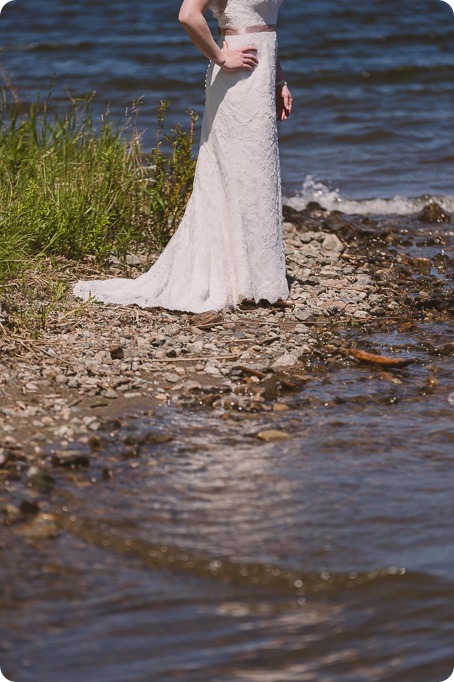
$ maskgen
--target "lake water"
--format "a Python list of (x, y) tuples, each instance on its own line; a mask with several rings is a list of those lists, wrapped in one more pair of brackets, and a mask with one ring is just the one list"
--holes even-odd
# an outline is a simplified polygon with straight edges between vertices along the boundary
[[(280, 10), (278, 33), (281, 58), (296, 104), (291, 120), (279, 124), (282, 156), (283, 191), (287, 197), (299, 196), (299, 208), (314, 198), (327, 208), (366, 213), (412, 213), (431, 197), (436, 197), (447, 210), (454, 210), (454, 13), (442, 0), (379, 0), (354, 4), (346, 0), (319, 0), (315, 1), (285, 0)], [(51, 75), (56, 73), (55, 100), (64, 99), (66, 87), (75, 95), (96, 91), (100, 111), (110, 102), (112, 111), (121, 115), (134, 99), (142, 98), (141, 127), (153, 130), (153, 115), (160, 98), (173, 101), (169, 122), (185, 121), (187, 106), (202, 114), (207, 61), (192, 44), (177, 20), (179, 3), (164, 1), (78, 0), (77, 4), (61, 0), (16, 0), (5, 5), (0, 18), (1, 61), (23, 99), (34, 98), (38, 89), (46, 93)]]
[[(332, 370), (323, 367), (305, 391), (282, 398), (289, 410), (223, 419), (221, 410), (160, 406), (154, 416), (129, 417), (124, 432), (113, 431), (108, 451), (93, 457), (94, 467), (60, 478), (49, 509), (57, 514), (62, 534), (56, 539), (27, 544), (11, 530), (3, 536), (2, 566), (0, 664), (6, 676), (15, 682), (165, 682), (396, 682), (440, 682), (447, 679), (454, 665), (452, 487), (453, 409), (452, 358), (428, 354), (424, 344), (440, 345), (447, 337), (443, 325), (419, 323), (413, 333), (365, 334), (386, 352), (400, 348), (420, 362), (393, 374), (401, 383), (388, 382), (367, 366)], [(145, 446), (137, 457), (122, 457), (122, 436), (152, 428), (164, 429), (174, 437), (169, 444)], [(263, 428), (285, 428), (292, 437), (277, 443), (259, 443), (255, 434)]]

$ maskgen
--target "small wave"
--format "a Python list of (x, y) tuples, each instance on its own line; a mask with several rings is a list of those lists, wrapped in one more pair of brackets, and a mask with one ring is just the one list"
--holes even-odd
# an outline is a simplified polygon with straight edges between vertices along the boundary
[[(396, 566), (380, 567), (365, 571), (333, 572), (325, 571), (315, 573), (293, 570), (269, 563), (243, 563), (234, 561), (227, 556), (204, 557), (182, 548), (168, 544), (155, 543), (125, 534), (112, 524), (67, 513), (60, 513), (55, 517), (60, 528), (90, 544), (112, 552), (134, 556), (147, 566), (155, 570), (188, 571), (199, 577), (222, 580), (231, 584), (254, 587), (270, 588), (299, 595), (342, 590), (348, 588), (356, 588), (380, 581), (398, 579), (406, 575), (406, 568)], [(413, 574), (412, 579), (418, 579), (417, 574)]]
[(13, 44), (4, 44), (0, 46), (5, 52), (39, 52), (60, 51), (75, 51), (84, 52), (91, 49), (97, 45), (92, 42), (84, 40), (85, 41), (65, 42), (52, 41), (42, 42), (19, 43)]
[(407, 215), (418, 213), (427, 204), (432, 201), (437, 202), (445, 211), (454, 212), (454, 195), (444, 195), (438, 196), (424, 195), (416, 197), (408, 197), (397, 195), (391, 198), (382, 198), (352, 199), (341, 197), (339, 188), (331, 190), (322, 182), (316, 179), (312, 175), (308, 175), (304, 180), (301, 191), (292, 197), (283, 197), (284, 204), (298, 210), (303, 210), (309, 202), (316, 201), (324, 208), (330, 211), (338, 210), (348, 214), (379, 215)]

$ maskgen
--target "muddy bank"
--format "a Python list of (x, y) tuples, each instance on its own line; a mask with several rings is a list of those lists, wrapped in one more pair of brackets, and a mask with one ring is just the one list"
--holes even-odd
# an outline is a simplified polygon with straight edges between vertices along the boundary
[[(375, 218), (327, 212), (314, 202), (301, 212), (284, 207), (286, 256), (290, 295), (286, 304), (245, 303), (234, 311), (197, 315), (154, 309), (150, 311), (127, 307), (86, 304), (82, 315), (72, 315), (76, 301), (68, 296), (68, 310), (55, 316), (39, 340), (18, 339), (7, 334), (7, 309), (3, 318), (0, 394), (0, 474), (4, 487), (4, 517), (8, 523), (45, 510), (45, 498), (61, 472), (97, 465), (98, 475), (109, 477), (109, 465), (102, 465), (104, 454), (115, 442), (120, 459), (134, 458), (145, 443), (170, 441), (172, 437), (155, 418), (155, 411), (166, 405), (217, 410), (223, 419), (245, 419), (270, 413), (270, 427), (257, 430), (257, 437), (267, 440), (287, 437), (274, 418), (287, 409), (283, 396), (290, 393), (302, 396), (306, 408), (317, 404), (316, 397), (303, 398), (320, 375), (357, 365), (368, 366), (386, 383), (398, 382), (401, 368), (422, 360), (413, 357), (407, 345), (385, 349), (376, 345), (377, 333), (410, 332), (420, 323), (437, 325), (437, 334), (419, 338), (418, 343), (427, 358), (452, 356), (454, 345), (448, 331), (452, 315), (453, 229), (445, 213), (430, 204), (420, 216)], [(150, 428), (146, 434), (129, 426), (138, 415), (150, 418)], [(436, 379), (425, 375), (417, 390), (435, 391)], [(119, 274), (118, 266), (114, 263), (110, 275)]]

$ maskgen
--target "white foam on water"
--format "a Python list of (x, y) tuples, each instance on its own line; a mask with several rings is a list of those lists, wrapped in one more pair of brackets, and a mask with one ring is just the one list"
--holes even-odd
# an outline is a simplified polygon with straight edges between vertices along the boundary
[(425, 195), (414, 198), (396, 195), (390, 198), (350, 199), (341, 197), (338, 188), (331, 190), (320, 181), (316, 180), (314, 176), (308, 175), (304, 180), (301, 191), (292, 197), (283, 197), (283, 203), (297, 210), (303, 210), (309, 202), (316, 201), (324, 208), (328, 210), (338, 210), (348, 214), (399, 215), (407, 215), (420, 212), (425, 205), (431, 202), (435, 202), (448, 212), (454, 212), (454, 195)]

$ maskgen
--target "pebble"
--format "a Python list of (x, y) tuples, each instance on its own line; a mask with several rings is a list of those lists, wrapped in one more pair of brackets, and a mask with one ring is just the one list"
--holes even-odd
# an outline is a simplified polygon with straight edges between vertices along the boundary
[(90, 465), (90, 459), (89, 455), (78, 450), (61, 450), (54, 453), (51, 460), (54, 466), (69, 467), (85, 467)]
[(334, 234), (328, 234), (323, 240), (322, 245), (322, 249), (326, 251), (330, 251), (339, 252), (343, 251), (344, 246), (337, 236)]
[(269, 430), (264, 430), (257, 433), (256, 435), (258, 439), (268, 442), (288, 439), (291, 437), (289, 433), (283, 430), (271, 429), (267, 429)]
[(53, 515), (46, 513), (38, 513), (27, 523), (17, 527), (16, 532), (27, 539), (34, 540), (43, 540), (57, 537), (59, 534), (59, 530)]
[(292, 354), (287, 353), (281, 356), (274, 361), (271, 365), (273, 369), (277, 368), (290, 367), (296, 365), (298, 361), (298, 357)]

